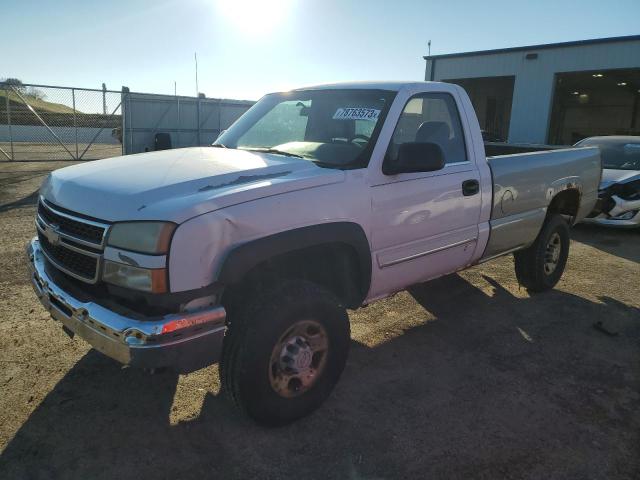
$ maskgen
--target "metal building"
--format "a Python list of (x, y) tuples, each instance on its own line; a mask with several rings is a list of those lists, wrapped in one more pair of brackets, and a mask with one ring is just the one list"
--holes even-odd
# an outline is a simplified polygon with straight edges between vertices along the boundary
[(470, 95), (486, 139), (492, 141), (507, 141), (511, 143), (572, 144), (586, 136), (623, 134), (640, 135), (640, 35), (480, 51), (426, 56), (426, 80), (446, 81), (462, 85)]
[(198, 97), (192, 97), (126, 92), (122, 102), (123, 133), (122, 140), (124, 154), (132, 154), (156, 149), (155, 138), (158, 133), (167, 135), (170, 139), (171, 148), (179, 148), (193, 146), (210, 145), (217, 138), (221, 131), (227, 128), (256, 102), (251, 101), (205, 98), (202, 94)]

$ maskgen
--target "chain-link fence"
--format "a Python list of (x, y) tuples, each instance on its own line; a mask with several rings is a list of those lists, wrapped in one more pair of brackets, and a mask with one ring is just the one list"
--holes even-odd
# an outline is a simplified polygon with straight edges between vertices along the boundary
[(113, 91), (34, 85), (17, 85), (0, 83), (0, 158), (7, 160), (89, 160), (122, 155), (122, 143), (117, 133), (122, 127), (122, 93)]
[(18, 85), (0, 82), (0, 160), (13, 161), (64, 160), (91, 160), (147, 151), (163, 148), (175, 148), (211, 144), (222, 130), (226, 129), (254, 103), (249, 101), (187, 97), (128, 92), (127, 88), (117, 91), (25, 84)]

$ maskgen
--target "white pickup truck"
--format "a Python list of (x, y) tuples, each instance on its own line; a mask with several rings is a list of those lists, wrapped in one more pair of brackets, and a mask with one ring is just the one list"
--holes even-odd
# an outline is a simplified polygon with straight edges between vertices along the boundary
[(99, 351), (123, 363), (153, 369), (167, 366), (184, 373), (219, 361), (223, 387), (239, 407), (258, 422), (275, 425), (290, 422), (316, 409), (327, 398), (344, 368), (350, 344), (350, 329), (346, 308), (355, 309), (410, 286), (513, 252), (517, 278), (531, 293), (553, 288), (563, 273), (569, 250), (569, 227), (586, 216), (596, 203), (602, 165), (598, 148), (579, 148), (486, 158), (480, 129), (469, 98), (461, 87), (441, 82), (335, 84), (266, 95), (209, 147), (161, 151), (86, 163), (54, 171), (41, 186), (36, 222), (37, 235), (27, 247), (33, 287), (39, 299), (70, 335), (77, 334)]

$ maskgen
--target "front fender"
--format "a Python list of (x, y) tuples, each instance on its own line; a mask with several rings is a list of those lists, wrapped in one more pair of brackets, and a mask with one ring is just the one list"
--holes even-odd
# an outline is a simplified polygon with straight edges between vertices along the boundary
[(284, 254), (311, 247), (327, 244), (341, 243), (353, 248), (356, 253), (358, 260), (360, 284), (359, 289), (363, 299), (370, 287), (372, 267), (370, 246), (365, 233), (361, 226), (352, 222), (331, 222), (297, 228), (262, 237), (237, 246), (230, 251), (221, 265), (217, 277), (218, 281), (226, 285), (231, 285), (239, 283), (247, 273), (257, 266), (270, 259)]
[(175, 231), (168, 257), (170, 281), (170, 291), (175, 292), (199, 289), (217, 282), (229, 285), (238, 283), (247, 272), (270, 258), (307, 247), (333, 243), (341, 243), (352, 247), (358, 257), (360, 288), (365, 296), (370, 286), (372, 270), (370, 246), (363, 228), (355, 222), (341, 221), (329, 222), (307, 226), (290, 228), (276, 233), (266, 232), (258, 223), (223, 210), (202, 215), (180, 225)]

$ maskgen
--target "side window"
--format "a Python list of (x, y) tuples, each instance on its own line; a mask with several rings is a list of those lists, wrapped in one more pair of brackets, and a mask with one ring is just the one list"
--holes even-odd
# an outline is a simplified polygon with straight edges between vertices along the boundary
[(408, 142), (422, 143), (427, 142), (438, 144), (443, 152), (446, 164), (467, 161), (465, 146), (461, 124), (455, 101), (448, 93), (429, 93), (415, 96), (408, 101), (401, 115), (391, 140), (387, 153), (387, 161), (395, 161), (397, 157), (399, 146)]

